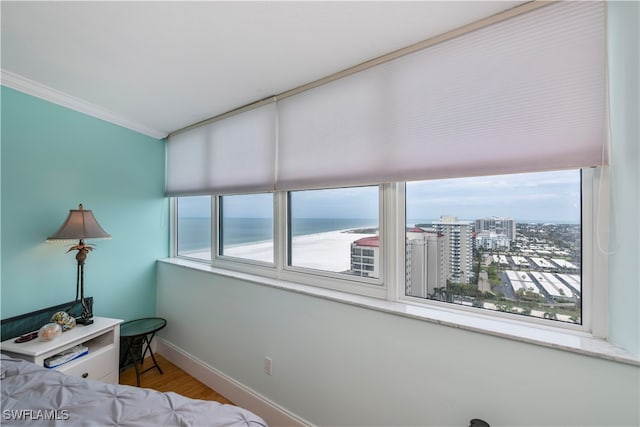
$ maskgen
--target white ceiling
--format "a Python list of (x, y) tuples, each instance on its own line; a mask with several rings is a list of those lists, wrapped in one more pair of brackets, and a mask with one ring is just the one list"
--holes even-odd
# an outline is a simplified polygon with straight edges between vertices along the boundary
[(61, 92), (98, 109), (135, 129), (156, 137), (269, 96), (280, 93), (390, 52), (513, 7), (524, 2), (446, 1), (267, 2), (17, 2), (1, 1), (3, 85), (9, 76)]

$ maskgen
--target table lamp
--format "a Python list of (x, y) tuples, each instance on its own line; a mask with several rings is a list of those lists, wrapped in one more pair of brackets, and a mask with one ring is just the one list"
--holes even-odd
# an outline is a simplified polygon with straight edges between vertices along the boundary
[(83, 274), (84, 264), (88, 253), (94, 249), (92, 245), (83, 243), (85, 239), (111, 239), (110, 235), (104, 231), (95, 218), (91, 210), (84, 210), (82, 203), (77, 210), (70, 210), (69, 214), (66, 220), (57, 232), (48, 238), (47, 241), (73, 240), (79, 240), (78, 244), (71, 246), (66, 253), (76, 250), (77, 270), (76, 293), (76, 302), (79, 298), (83, 308), (80, 319), (76, 319), (77, 323), (87, 325), (93, 323), (92, 319), (93, 315), (86, 302), (84, 296), (84, 283)]

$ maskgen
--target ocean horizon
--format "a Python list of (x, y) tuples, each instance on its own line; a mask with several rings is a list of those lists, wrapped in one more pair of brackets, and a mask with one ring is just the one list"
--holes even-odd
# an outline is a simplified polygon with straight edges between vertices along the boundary
[[(222, 235), (223, 247), (231, 247), (251, 243), (269, 241), (273, 239), (273, 221), (269, 218), (226, 218)], [(365, 218), (294, 218), (292, 222), (292, 237), (336, 231), (360, 228), (370, 228), (379, 226), (377, 219)], [(179, 252), (205, 250), (210, 249), (211, 223), (210, 218), (196, 217), (178, 218)], [(519, 224), (575, 224), (567, 221), (531, 220), (515, 220)], [(407, 219), (407, 226), (411, 227), (417, 224), (427, 224), (439, 219)]]
[[(273, 240), (273, 221), (269, 218), (227, 218), (224, 222), (222, 237), (223, 246), (228, 247)], [(378, 220), (369, 218), (297, 218), (292, 220), (292, 237), (342, 230), (361, 228), (378, 227)], [(198, 218), (180, 218), (178, 222), (179, 252), (205, 250), (210, 248), (211, 222), (209, 218), (196, 217)]]

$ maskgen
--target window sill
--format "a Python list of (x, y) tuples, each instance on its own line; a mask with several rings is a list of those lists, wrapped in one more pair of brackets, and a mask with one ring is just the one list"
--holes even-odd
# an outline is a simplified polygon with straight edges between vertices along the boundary
[(215, 268), (207, 264), (180, 258), (166, 258), (158, 261), (165, 263), (184, 267), (281, 289), (383, 312), (495, 336), (557, 349), (631, 365), (640, 366), (640, 358), (635, 356), (603, 339), (597, 338), (585, 333), (529, 324), (509, 319), (499, 319), (481, 314), (471, 314), (453, 310), (414, 305), (403, 302), (397, 302), (316, 287), (225, 269)]

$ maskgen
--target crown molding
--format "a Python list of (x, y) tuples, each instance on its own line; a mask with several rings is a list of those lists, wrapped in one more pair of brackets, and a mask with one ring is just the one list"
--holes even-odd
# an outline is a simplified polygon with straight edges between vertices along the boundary
[(2, 85), (76, 111), (114, 124), (157, 139), (162, 139), (167, 136), (167, 132), (151, 128), (124, 118), (113, 112), (94, 104), (39, 83), (3, 69), (0, 69), (0, 81)]

